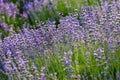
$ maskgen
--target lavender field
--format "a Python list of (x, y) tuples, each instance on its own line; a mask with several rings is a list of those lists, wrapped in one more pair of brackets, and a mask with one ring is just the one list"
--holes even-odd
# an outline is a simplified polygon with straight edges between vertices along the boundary
[(118, 0), (60, 0), (0, 0), (0, 80), (120, 80), (120, 1)]

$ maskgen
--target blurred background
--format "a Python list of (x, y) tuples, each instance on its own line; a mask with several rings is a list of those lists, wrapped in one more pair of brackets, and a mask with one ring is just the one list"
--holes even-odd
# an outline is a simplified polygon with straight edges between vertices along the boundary
[(57, 29), (59, 22), (60, 18), (64, 17), (72, 13), (76, 13), (74, 12), (80, 13), (80, 8), (83, 6), (87, 6), (87, 5), (91, 6), (96, 5), (100, 5), (99, 2), (101, 1), (97, 0), (0, 0), (0, 31), (1, 39), (2, 39), (10, 34), (19, 33), (19, 30), (22, 29), (25, 24), (31, 25), (28, 27), (27, 25), (27, 28), (32, 29), (36, 29), (41, 27), (46, 24), (45, 23), (49, 21), (55, 23)]

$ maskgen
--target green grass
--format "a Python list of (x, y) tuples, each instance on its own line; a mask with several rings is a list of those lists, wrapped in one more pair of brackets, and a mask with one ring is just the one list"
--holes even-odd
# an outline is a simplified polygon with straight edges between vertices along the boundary
[[(89, 80), (93, 80), (93, 78), (91, 78), (91, 75), (96, 76), (101, 75), (101, 78), (96, 79), (99, 80), (103, 80), (104, 78), (103, 74), (100, 73), (106, 71), (107, 73), (107, 78), (113, 77), (112, 78), (115, 80), (116, 80), (116, 79), (115, 75), (117, 71), (120, 71), (120, 62), (119, 64), (120, 58), (120, 47), (118, 47), (115, 51), (114, 56), (110, 54), (109, 55), (106, 51), (105, 54), (106, 60), (101, 60), (103, 62), (97, 62), (96, 59), (93, 54), (93, 51), (97, 49), (98, 47), (94, 45), (89, 46), (89, 48), (86, 47), (86, 45), (80, 42), (74, 42), (76, 43), (61, 44), (63, 43), (56, 45), (55, 49), (56, 51), (54, 52), (48, 52), (44, 54), (39, 55), (35, 54), (36, 55), (34, 59), (29, 58), (29, 62), (30, 62), (29, 66), (31, 66), (31, 63), (34, 62), (34, 63), (38, 69), (38, 73), (40, 74), (41, 67), (45, 67), (46, 68), (45, 72), (47, 80), (53, 80), (51, 76), (49, 75), (52, 74), (56, 74), (56, 80), (66, 80), (66, 73), (64, 69), (64, 66), (62, 66), (62, 60), (60, 60), (64, 57), (63, 53), (69, 51), (67, 50), (71, 50), (73, 53), (72, 58), (71, 56), (72, 64), (72, 68), (73, 74), (72, 74), (73, 76), (84, 75), (86, 74), (89, 79)], [(91, 54), (86, 57), (85, 55), (86, 51), (89, 51)], [(107, 61), (107, 64), (104, 64), (100, 66), (99, 65), (105, 62), (106, 61)], [(35, 75), (32, 71), (31, 69), (31, 73), (34, 75)], [(71, 78), (70, 80), (75, 80)], [(1, 77), (1, 79), (3, 78), (5, 77)], [(107, 49), (105, 48), (104, 48), (105, 50)], [(59, 52), (56, 52), (57, 50)], [(73, 47), (70, 46), (75, 46)]]
[[(105, 64), (101, 65), (103, 66), (97, 66), (100, 64), (104, 62), (104, 61), (100, 63), (96, 62), (96, 58), (94, 57), (92, 53), (86, 58), (85, 56), (85, 52), (88, 51), (88, 50), (84, 44), (79, 43), (75, 43), (75, 44), (79, 44), (82, 46), (78, 47), (77, 47), (73, 49), (69, 47), (69, 50), (72, 50), (73, 54), (71, 59), (72, 61), (72, 65), (73, 75), (78, 76), (76, 75), (82, 74), (80, 75), (84, 75), (84, 71), (86, 70), (86, 72), (90, 80), (91, 80), (93, 79), (89, 76), (91, 75), (98, 76), (101, 72), (105, 71), (108, 72), (107, 77), (108, 79), (110, 76), (110, 75), (115, 79), (116, 79), (115, 75), (116, 71), (120, 71), (120, 64), (119, 62), (120, 58), (119, 54), (120, 52), (120, 48), (118, 48), (115, 52), (115, 56), (112, 58), (112, 55), (106, 55), (106, 57), (110, 57), (111, 59), (112, 60), (105, 60), (109, 63)], [(40, 58), (40, 56), (35, 58), (36, 67), (37, 65), (40, 69), (42, 66), (46, 67), (47, 70), (46, 71), (47, 78), (48, 80), (52, 80), (49, 76), (50, 73), (57, 73), (56, 77), (57, 77), (58, 80), (65, 80), (65, 75), (66, 77), (65, 73), (64, 68), (62, 65), (61, 59), (63, 56), (63, 54), (66, 48), (63, 44), (63, 47), (62, 44), (57, 45), (62, 47), (64, 48), (60, 49), (60, 53), (59, 54), (55, 53), (54, 54), (52, 53), (47, 53), (43, 55)], [(97, 80), (101, 80), (103, 79), (103, 75), (102, 74), (102, 78)], [(88, 60), (90, 63), (89, 65), (87, 62)], [(57, 50), (59, 51), (59, 49), (57, 46)], [(108, 65), (108, 69), (104, 69), (107, 67)], [(66, 44), (66, 46), (69, 45), (71, 44)], [(93, 50), (90, 51), (93, 52), (94, 48)], [(115, 61), (118, 60), (117, 62)], [(92, 45), (91, 47), (93, 47)], [(107, 54), (106, 52), (105, 54)], [(91, 67), (88, 67), (89, 66)]]
[(8, 76), (2, 71), (0, 69), (0, 80), (8, 80)]
[(70, 13), (72, 13), (76, 11), (80, 12), (78, 11), (80, 11), (82, 6), (89, 6), (87, 5), (92, 6), (99, 3), (97, 2), (99, 1), (89, 0), (85, 2), (83, 1), (85, 0), (64, 0), (66, 1), (62, 0), (57, 0), (55, 1), (53, 0), (53, 6), (54, 6), (51, 10), (49, 6), (49, 5), (44, 6), (40, 11), (38, 15), (40, 15), (39, 18), (41, 21), (45, 21), (49, 19), (50, 18), (55, 18), (55, 20), (59, 19), (60, 17), (59, 13), (60, 14), (62, 14), (62, 16), (66, 16)]

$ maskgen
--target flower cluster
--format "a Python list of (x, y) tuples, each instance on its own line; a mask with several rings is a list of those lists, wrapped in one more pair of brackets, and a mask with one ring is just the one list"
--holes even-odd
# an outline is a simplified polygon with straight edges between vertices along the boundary
[(18, 13), (17, 5), (16, 5), (12, 3), (8, 3), (3, 0), (1, 0), (0, 3), (0, 10), (1, 14), (0, 12), (1, 15), (5, 15), (10, 18), (10, 17), (15, 18)]
[(69, 80), (71, 78), (72, 74), (72, 67), (71, 60), (72, 52), (70, 51), (66, 52), (68, 53), (64, 52), (64, 56), (62, 60), (65, 72), (66, 72), (66, 78)]

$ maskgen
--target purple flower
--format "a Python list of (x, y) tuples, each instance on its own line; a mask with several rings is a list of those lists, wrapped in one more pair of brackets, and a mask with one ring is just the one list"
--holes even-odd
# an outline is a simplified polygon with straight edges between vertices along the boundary
[(116, 72), (116, 76), (117, 80), (120, 80), (120, 72)]

